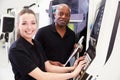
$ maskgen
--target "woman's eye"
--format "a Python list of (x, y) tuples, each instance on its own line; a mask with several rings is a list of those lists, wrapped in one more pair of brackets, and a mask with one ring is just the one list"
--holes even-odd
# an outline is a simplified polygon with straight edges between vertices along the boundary
[(35, 22), (30, 23), (33, 25), (34, 25), (37, 23)]
[(22, 23), (22, 25), (26, 25), (26, 23)]
[(32, 24), (36, 24), (34, 21)]

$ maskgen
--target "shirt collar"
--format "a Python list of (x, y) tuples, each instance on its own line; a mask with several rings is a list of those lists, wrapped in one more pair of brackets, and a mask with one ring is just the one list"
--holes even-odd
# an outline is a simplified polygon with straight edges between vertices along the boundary
[[(31, 48), (35, 45), (33, 45), (26, 40), (22, 37), (20, 35), (20, 41), (26, 46), (30, 48)], [(34, 42), (34, 40), (32, 39), (33, 44)]]
[(55, 23), (53, 23), (50, 29), (53, 31), (51, 32), (57, 32), (55, 27)]
[[(51, 29), (52, 31), (57, 33), (55, 26), (55, 23), (53, 23), (51, 27)], [(66, 31), (65, 35), (69, 35), (69, 30), (67, 25), (66, 30)]]

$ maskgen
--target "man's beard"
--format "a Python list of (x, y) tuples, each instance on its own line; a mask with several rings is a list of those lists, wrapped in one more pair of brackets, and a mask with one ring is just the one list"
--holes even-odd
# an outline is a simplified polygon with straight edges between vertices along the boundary
[(67, 23), (65, 22), (61, 22), (57, 23), (59, 27), (62, 27), (60, 28), (65, 27), (67, 26)]

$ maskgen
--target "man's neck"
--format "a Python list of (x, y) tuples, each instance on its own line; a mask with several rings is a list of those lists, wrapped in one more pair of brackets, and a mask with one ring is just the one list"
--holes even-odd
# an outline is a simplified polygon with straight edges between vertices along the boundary
[(56, 26), (56, 30), (62, 38), (63, 38), (66, 32), (66, 25), (65, 27), (61, 26)]

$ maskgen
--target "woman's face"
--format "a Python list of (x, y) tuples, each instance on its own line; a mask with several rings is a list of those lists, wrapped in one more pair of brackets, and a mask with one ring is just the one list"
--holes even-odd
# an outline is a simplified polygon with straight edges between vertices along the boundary
[(24, 14), (19, 17), (19, 21), (18, 26), (20, 33), (21, 36), (26, 39), (32, 39), (32, 38), (34, 35), (37, 29), (37, 23), (36, 19), (34, 15), (29, 13), (26, 13)]

